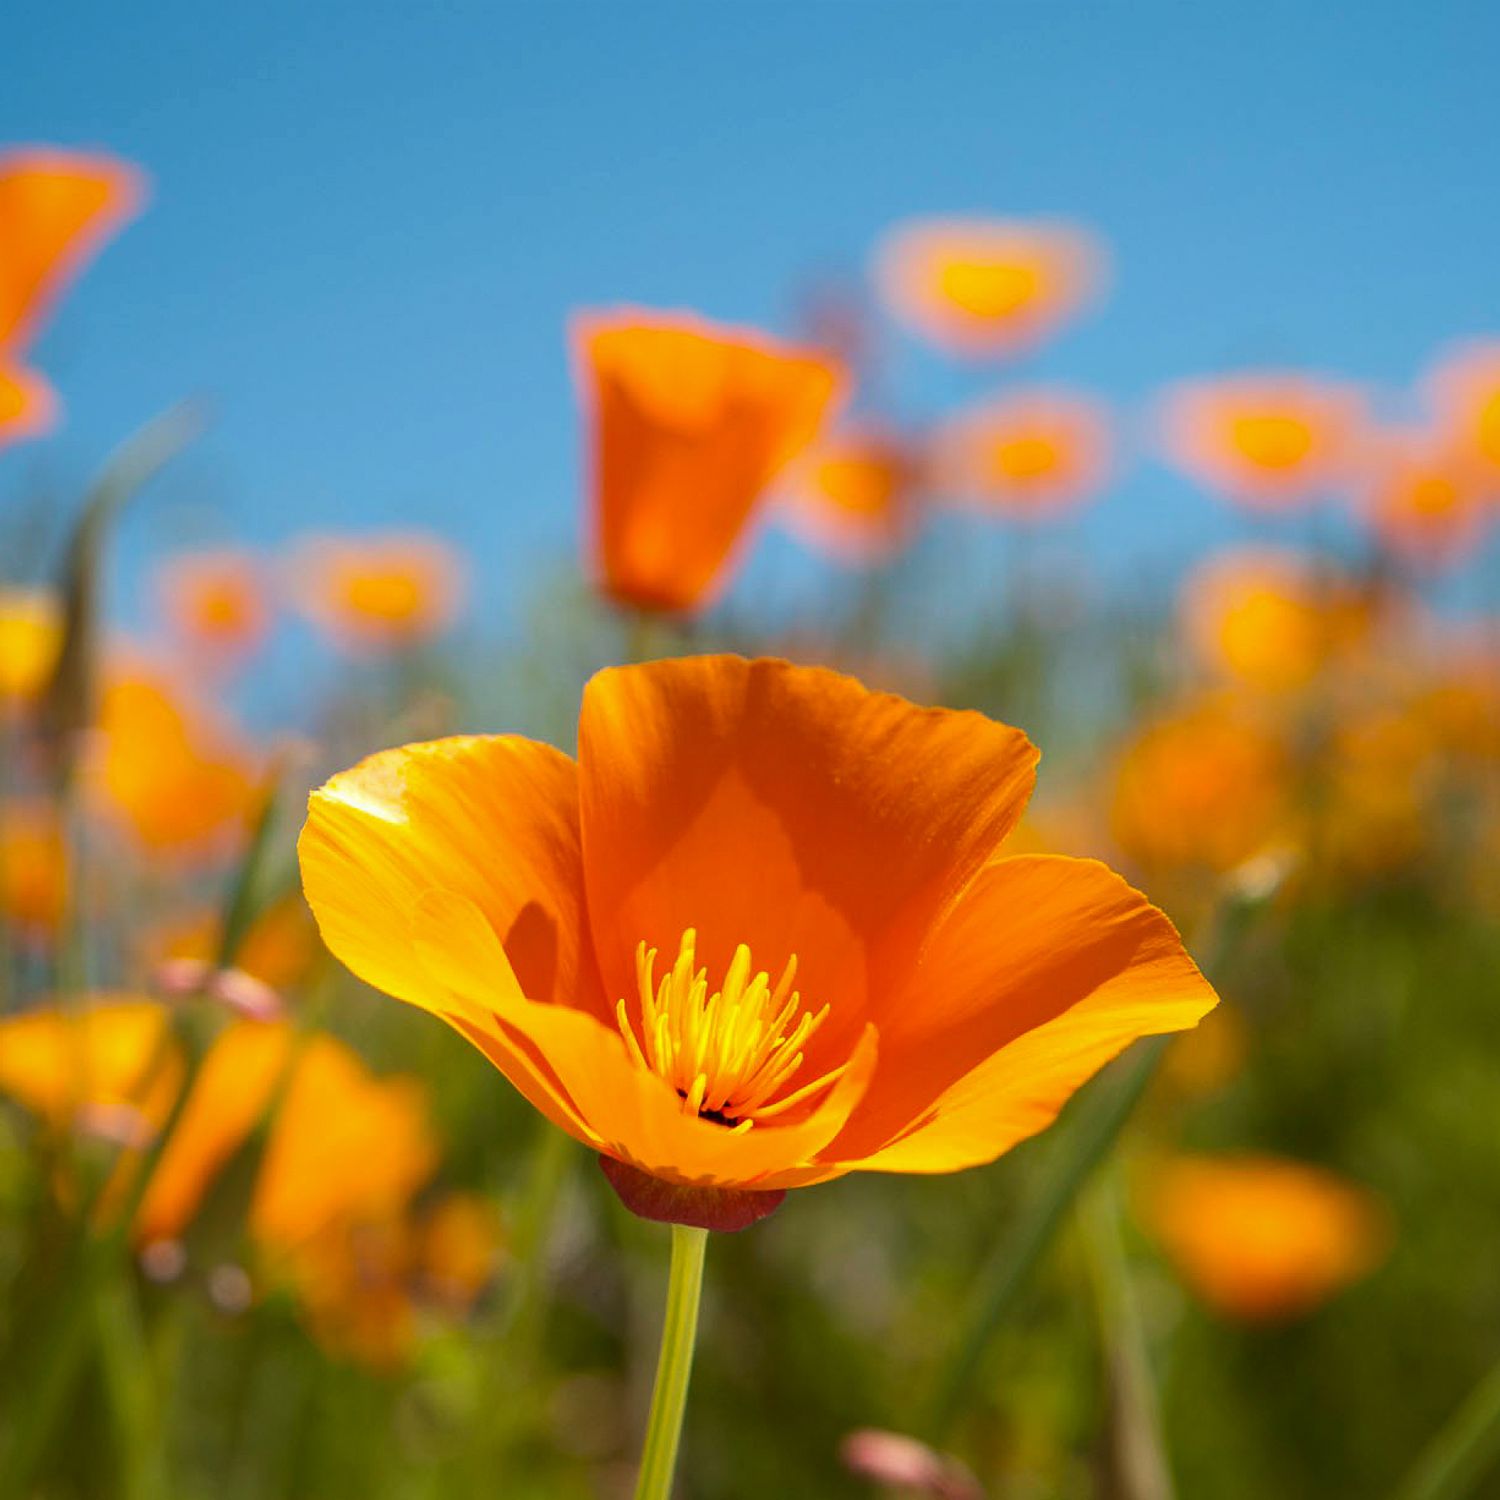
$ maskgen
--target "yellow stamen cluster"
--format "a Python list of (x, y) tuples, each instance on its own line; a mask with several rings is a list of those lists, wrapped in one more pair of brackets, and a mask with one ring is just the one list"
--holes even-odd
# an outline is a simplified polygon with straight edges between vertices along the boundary
[(710, 993), (706, 969), (696, 968), (696, 931), (690, 928), (683, 934), (676, 962), (657, 985), (655, 978), (656, 950), (641, 942), (636, 950), (641, 1022), (639, 1040), (624, 998), (616, 1004), (620, 1029), (635, 1063), (665, 1080), (681, 1096), (684, 1113), (706, 1117), (742, 1133), (758, 1122), (785, 1112), (831, 1084), (847, 1065), (834, 1068), (811, 1083), (777, 1097), (803, 1063), (805, 1046), (830, 1013), (828, 1005), (815, 1014), (802, 1009), (800, 994), (792, 988), (797, 966), (793, 954), (773, 989), (766, 971), (753, 973), (749, 948), (739, 944), (720, 988)]

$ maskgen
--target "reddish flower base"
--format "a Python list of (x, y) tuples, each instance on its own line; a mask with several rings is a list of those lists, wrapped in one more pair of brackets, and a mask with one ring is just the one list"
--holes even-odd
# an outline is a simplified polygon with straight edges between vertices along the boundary
[(763, 1191), (685, 1186), (668, 1182), (606, 1155), (598, 1156), (602, 1170), (624, 1205), (636, 1215), (654, 1221), (680, 1224), (722, 1232), (740, 1231), (773, 1212), (786, 1196), (785, 1190)]

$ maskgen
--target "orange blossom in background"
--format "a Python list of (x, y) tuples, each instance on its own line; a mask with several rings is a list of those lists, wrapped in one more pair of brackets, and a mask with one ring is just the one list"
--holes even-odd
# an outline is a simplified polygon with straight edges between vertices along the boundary
[(783, 345), (755, 331), (718, 326), (688, 313), (664, 314), (628, 309), (580, 316), (573, 329), (577, 372), (587, 433), (589, 523), (594, 565), (602, 591), (615, 603), (641, 610), (690, 611), (710, 603), (727, 583), (729, 566), (774, 478), (814, 439), (843, 382), (840, 368), (820, 354)]

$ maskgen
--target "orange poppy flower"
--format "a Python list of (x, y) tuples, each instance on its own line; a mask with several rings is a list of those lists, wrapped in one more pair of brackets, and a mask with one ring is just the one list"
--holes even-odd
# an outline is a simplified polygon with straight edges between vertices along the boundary
[(69, 1009), (46, 1007), (0, 1018), (0, 1089), (57, 1130), (115, 1116), (136, 1116), (147, 1128), (160, 1125), (168, 1113), (182, 1074), (181, 1058), (169, 1041), (166, 1010), (156, 1001), (136, 997), (100, 995)]
[(1104, 484), (1109, 467), (1110, 427), (1104, 408), (1086, 398), (1058, 391), (1039, 390), (1014, 393), (988, 403), (954, 420), (939, 438), (941, 483), (968, 503), (1017, 520), (1043, 520), (1075, 506), (1094, 494)]
[(340, 649), (355, 655), (378, 655), (409, 650), (440, 636), (453, 624), (462, 607), (466, 591), (466, 572), (455, 550), (440, 538), (422, 533), (391, 533), (361, 537), (324, 537), (305, 542), (295, 553), (291, 568), (294, 592), (305, 614)]
[(212, 660), (233, 662), (252, 653), (265, 637), (270, 624), (267, 581), (255, 556), (239, 549), (180, 554), (159, 568), (156, 581), (159, 605), (171, 636)]
[(132, 167), (108, 157), (41, 148), (24, 148), (0, 154), (0, 445), (46, 431), (56, 418), (55, 397), (40, 377), (22, 367), (18, 359), (33, 340), (58, 297), (102, 244), (138, 212), (143, 196), (142, 178)]
[(1318, 1167), (1267, 1156), (1179, 1158), (1159, 1168), (1147, 1190), (1147, 1216), (1164, 1250), (1196, 1293), (1223, 1315), (1248, 1321), (1270, 1321), (1301, 1316), (1374, 1269), (1384, 1257), (1390, 1236), (1386, 1215), (1367, 1192)]
[(773, 478), (814, 439), (843, 382), (840, 367), (818, 354), (782, 345), (754, 331), (717, 326), (690, 314), (663, 314), (626, 310), (577, 318), (573, 329), (577, 372), (588, 432), (590, 521), (595, 565), (602, 590), (616, 603), (644, 610), (689, 611), (710, 602), (728, 581), (729, 564)]
[(1178, 615), (1190, 646), (1204, 664), (1226, 677), (1262, 691), (1276, 693), (1301, 691), (1313, 684), (1327, 666), (1368, 640), (1376, 622), (1374, 606), (1348, 583), (1295, 552), (1271, 548), (1236, 548), (1208, 559), (1195, 568), (1183, 586)]
[(773, 1208), (785, 1190), (861, 1170), (944, 1172), (988, 1161), (1047, 1125), (1074, 1088), (1138, 1036), (1191, 1027), (1216, 1001), (1165, 917), (1100, 864), (1059, 857), (1000, 857), (1031, 790), (1037, 753), (1021, 733), (976, 714), (921, 708), (827, 670), (723, 656), (657, 662), (598, 673), (583, 694), (578, 759), (517, 736), (456, 738), (379, 753), (316, 791), (299, 844), (304, 886), (328, 947), (367, 982), (442, 1017), (481, 1050), (542, 1113), (594, 1150), (626, 1203), (649, 1217), (736, 1228)]
[(57, 398), (49, 385), (37, 374), (18, 365), (0, 360), (0, 449), (18, 441), (41, 436), (52, 430), (58, 419)]
[(1487, 341), (1459, 348), (1444, 358), (1429, 375), (1427, 384), (1437, 413), (1437, 424), (1453, 450), (1473, 464), (1487, 490), (1500, 493), (1500, 341)]
[(69, 884), (69, 861), (67, 844), (61, 820), (54, 808), (45, 802), (13, 802), (0, 809), (0, 916), (26, 939), (46, 941), (56, 936), (65, 914)]
[(1145, 726), (1127, 745), (1116, 769), (1110, 824), (1118, 847), (1144, 869), (1224, 873), (1275, 847), (1288, 835), (1290, 769), (1283, 743), (1271, 730), (1233, 704), (1214, 698), (1190, 704)]
[(45, 689), (55, 669), (62, 643), (63, 623), (61, 603), (55, 594), (43, 590), (0, 587), (0, 713), (35, 701)]
[(971, 220), (921, 220), (897, 227), (886, 236), (876, 254), (875, 277), (878, 290), (893, 315), (914, 332), (948, 352), (977, 358), (1010, 357), (1035, 347), (1077, 313), (1098, 292), (1103, 279), (1105, 252), (1092, 234), (1075, 225), (1045, 221)]
[(1386, 431), (1371, 444), (1367, 457), (1366, 479), (1360, 499), (1362, 516), (1382, 548), (1391, 556), (1420, 572), (1436, 572), (1460, 563), (1477, 549), (1498, 514), (1485, 492), (1474, 464), (1447, 446), (1440, 434), (1411, 431)]
[(923, 476), (920, 456), (909, 442), (878, 424), (858, 424), (839, 429), (820, 442), (791, 471), (780, 513), (790, 529), (811, 545), (840, 560), (856, 564), (886, 559), (900, 551), (910, 540), (917, 520), (918, 488)]
[(243, 831), (260, 803), (261, 781), (255, 758), (229, 727), (179, 693), (165, 678), (142, 669), (118, 675), (107, 681), (101, 695), (98, 730), (90, 764), (91, 784), (100, 808), (150, 853), (190, 857), (214, 853)]
[(1253, 510), (1273, 512), (1297, 508), (1340, 488), (1351, 478), (1365, 417), (1364, 401), (1354, 388), (1297, 374), (1246, 374), (1187, 382), (1169, 391), (1160, 408), (1161, 441), (1168, 459), (1201, 484)]

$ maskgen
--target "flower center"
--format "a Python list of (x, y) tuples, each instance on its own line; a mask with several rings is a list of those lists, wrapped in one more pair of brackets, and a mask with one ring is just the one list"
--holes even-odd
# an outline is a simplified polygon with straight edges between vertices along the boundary
[(668, 1082), (682, 1100), (683, 1110), (740, 1132), (790, 1109), (829, 1086), (848, 1066), (843, 1064), (791, 1092), (783, 1092), (804, 1063), (805, 1046), (830, 1013), (827, 1004), (815, 1014), (803, 1008), (800, 995), (793, 987), (797, 957), (791, 956), (774, 988), (766, 971), (752, 973), (751, 951), (742, 943), (736, 949), (720, 988), (710, 992), (707, 970), (696, 968), (696, 931), (685, 930), (675, 962), (658, 984), (655, 977), (656, 949), (638, 944), (636, 958), (639, 995), (639, 1035), (623, 998), (616, 1003), (619, 1027), (634, 1062)]

